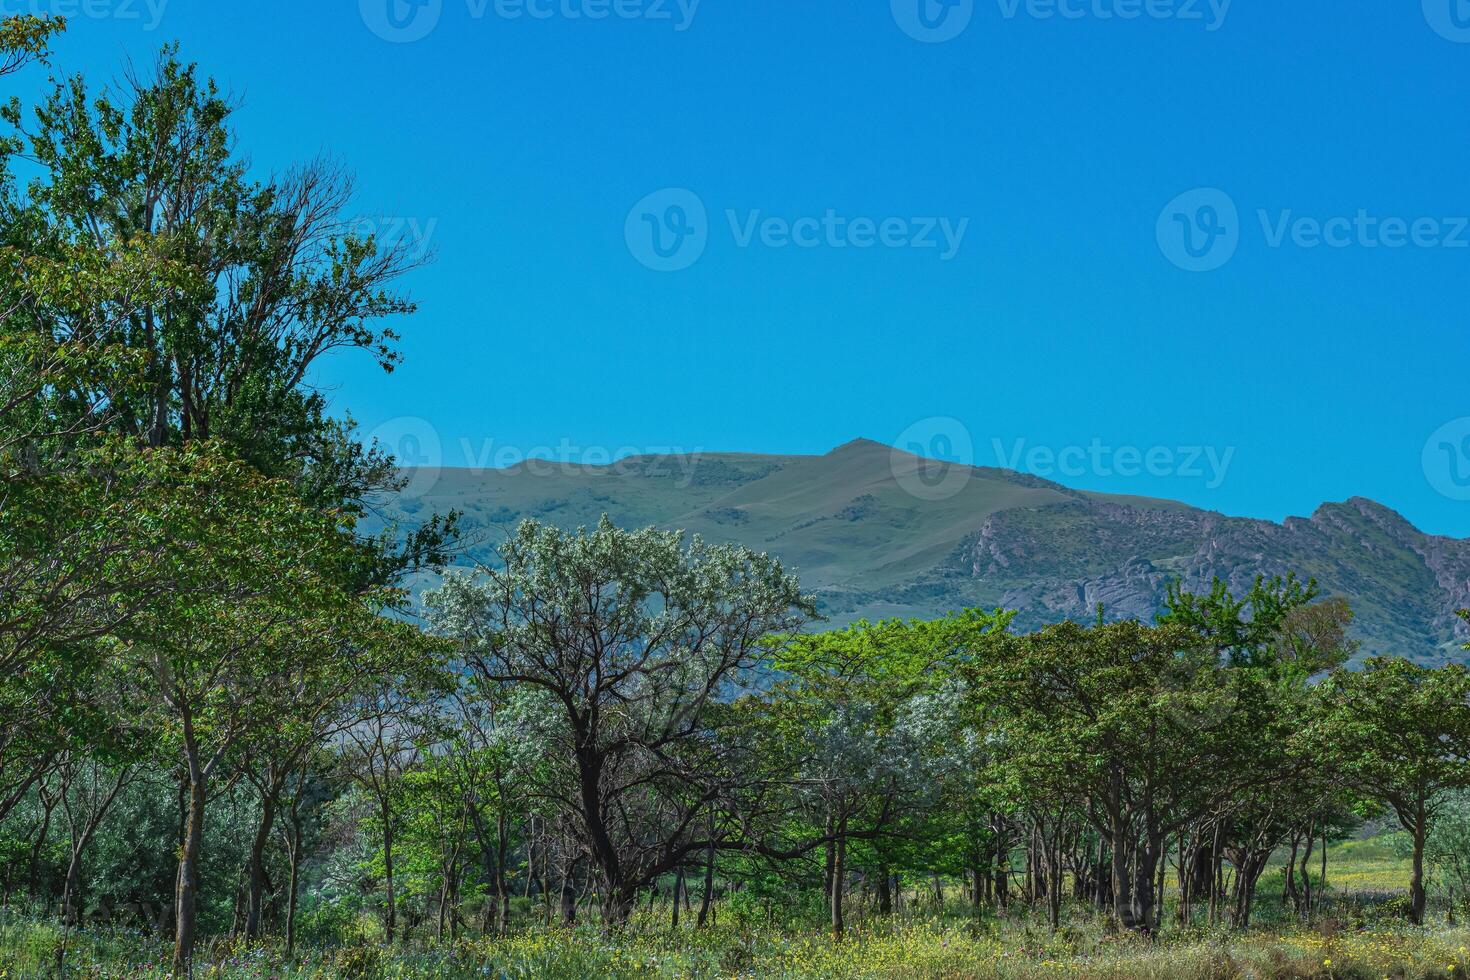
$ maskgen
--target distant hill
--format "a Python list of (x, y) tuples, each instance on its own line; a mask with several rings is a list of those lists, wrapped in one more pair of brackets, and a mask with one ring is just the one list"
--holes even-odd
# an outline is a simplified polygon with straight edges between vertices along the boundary
[(1315, 575), (1325, 594), (1346, 597), (1354, 606), (1363, 656), (1388, 652), (1425, 661), (1462, 660), (1466, 634), (1454, 611), (1470, 606), (1470, 541), (1424, 535), (1391, 509), (1362, 498), (1322, 506), (1310, 517), (1274, 522), (1229, 517), (1171, 501), (1083, 492), (1010, 470), (937, 464), (872, 441), (856, 440), (820, 457), (719, 454), (635, 457), (607, 467), (531, 461), (504, 470), (416, 472), (413, 496), (391, 504), (405, 517), (458, 508), (477, 543), (470, 554), (483, 560), (518, 520), (535, 517), (568, 528), (596, 523), (604, 512), (623, 527), (658, 525), (771, 552), (795, 570), (833, 624), (892, 616), (933, 616), (967, 606), (1017, 609), (1019, 626), (1033, 627), (1062, 618), (1091, 619), (1102, 602), (1109, 618), (1153, 617), (1170, 580), (1204, 590), (1216, 575), (1242, 590), (1258, 573)]

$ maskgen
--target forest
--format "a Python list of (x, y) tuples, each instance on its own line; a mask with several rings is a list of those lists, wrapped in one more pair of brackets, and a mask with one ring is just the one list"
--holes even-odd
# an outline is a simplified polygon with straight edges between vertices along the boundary
[[(769, 556), (664, 530), (519, 523), (482, 567), (461, 561), (465, 530), (453, 511), (403, 525), (383, 516), (405, 473), (310, 383), (320, 359), (355, 351), (392, 373), (414, 305), (404, 283), (425, 255), (354, 234), (350, 172), (325, 157), (266, 178), (253, 172), (232, 128), (233, 101), (200, 69), (167, 47), (153, 64), (106, 85), (71, 76), (5, 105), (0, 155), (0, 891), (0, 976), (1040, 976), (1052, 969), (1097, 976), (1453, 976), (1470, 968), (1455, 917), (1470, 914), (1470, 671), (1357, 653), (1349, 601), (1322, 593), (1308, 574), (1259, 575), (1249, 591), (1172, 589), (1156, 621), (1064, 622), (1024, 634), (1004, 609), (829, 627), (793, 573)], [(1337, 888), (1329, 858), (1381, 831), (1407, 873), (1401, 889)], [(20, 14), (0, 21), (0, 72), (13, 77), (65, 38), (60, 20)]]

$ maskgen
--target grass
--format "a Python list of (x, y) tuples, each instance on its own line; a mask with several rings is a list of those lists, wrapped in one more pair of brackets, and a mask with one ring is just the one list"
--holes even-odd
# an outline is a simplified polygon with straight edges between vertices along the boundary
[[(536, 978), (656, 980), (663, 978), (762, 978), (801, 980), (871, 978), (1030, 980), (1057, 976), (1158, 980), (1224, 980), (1228, 978), (1454, 978), (1470, 976), (1470, 930), (1441, 924), (1413, 929), (1393, 914), (1397, 904), (1365, 899), (1402, 887), (1408, 872), (1391, 841), (1377, 839), (1334, 846), (1328, 861), (1332, 901), (1319, 921), (1310, 926), (1286, 921), (1264, 906), (1262, 921), (1276, 924), (1243, 934), (1172, 928), (1156, 942), (1111, 934), (1089, 909), (1072, 909), (1056, 934), (1022, 911), (1006, 917), (976, 916), (960, 904), (887, 919), (858, 917), (844, 942), (835, 944), (817, 922), (770, 926), (723, 913), (717, 926), (703, 931), (668, 929), (665, 909), (643, 910), (627, 931), (610, 937), (591, 928), (519, 931), (501, 939), (478, 938), (443, 944), (419, 942), (389, 950), (369, 941), (311, 949), (290, 964), (270, 944), (246, 949), (216, 942), (202, 950), (196, 976), (224, 980), (441, 980)], [(67, 934), (54, 923), (0, 911), (0, 980), (58, 976), (57, 953), (65, 946), (65, 976), (113, 980), (167, 977), (168, 944), (134, 930), (88, 928)], [(1263, 907), (1271, 884), (1263, 880)]]

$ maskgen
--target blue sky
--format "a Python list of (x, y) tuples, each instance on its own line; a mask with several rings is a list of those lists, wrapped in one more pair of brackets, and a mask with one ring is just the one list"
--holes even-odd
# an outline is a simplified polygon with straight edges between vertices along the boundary
[[(425, 239), (438, 258), (408, 283), (423, 309), (401, 327), (406, 364), (386, 379), (364, 358), (334, 360), (317, 380), (371, 432), (450, 465), (505, 462), (530, 451), (577, 457), (664, 450), (821, 452), (860, 435), (987, 464), (1012, 463), (1075, 486), (1176, 498), (1229, 513), (1277, 519), (1357, 494), (1377, 498), (1432, 532), (1470, 536), (1469, 217), (1470, 3), (1340, 0), (950, 0), (780, 0), (392, 0), (55, 0), (4, 0), (0, 8), (72, 13), (54, 65), (105, 79), (173, 38), (241, 98), (240, 140), (262, 172), (327, 151), (357, 171), (360, 211), (387, 232)], [(43, 79), (33, 70), (7, 83), (24, 95)]]

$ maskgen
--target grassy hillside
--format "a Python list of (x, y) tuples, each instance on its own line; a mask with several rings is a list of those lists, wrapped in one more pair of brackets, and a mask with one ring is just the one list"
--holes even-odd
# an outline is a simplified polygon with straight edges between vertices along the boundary
[(1323, 506), (1313, 516), (1276, 523), (1229, 517), (1165, 500), (1082, 492), (1013, 471), (935, 463), (871, 441), (857, 440), (818, 457), (721, 454), (634, 457), (604, 467), (533, 460), (505, 470), (416, 472), (411, 496), (389, 502), (386, 512), (408, 522), (434, 511), (461, 510), (469, 533), (466, 562), (492, 560), (494, 547), (519, 520), (533, 518), (568, 527), (593, 524), (605, 513), (622, 526), (659, 525), (771, 552), (798, 571), (831, 623), (890, 616), (933, 616), (970, 605), (1016, 609), (1025, 628), (1064, 617), (1090, 619), (1101, 603), (1110, 618), (1151, 617), (1172, 580), (1203, 589), (1217, 575), (1242, 588), (1256, 575), (1295, 571), (1318, 578), (1325, 592), (1352, 600), (1364, 656), (1385, 652), (1431, 661), (1460, 657), (1464, 636), (1454, 610), (1470, 605), (1470, 543), (1422, 534), (1389, 509), (1363, 498)]

